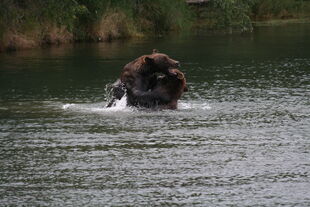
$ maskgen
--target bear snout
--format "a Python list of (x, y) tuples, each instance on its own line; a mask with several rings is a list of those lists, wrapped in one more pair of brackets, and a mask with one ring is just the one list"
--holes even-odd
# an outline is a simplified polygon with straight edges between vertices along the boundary
[(180, 67), (180, 62), (179, 61), (175, 61), (175, 67), (178, 68)]
[(169, 58), (168, 57), (168, 62), (167, 62), (170, 68), (179, 68), (180, 66), (180, 62), (176, 60)]

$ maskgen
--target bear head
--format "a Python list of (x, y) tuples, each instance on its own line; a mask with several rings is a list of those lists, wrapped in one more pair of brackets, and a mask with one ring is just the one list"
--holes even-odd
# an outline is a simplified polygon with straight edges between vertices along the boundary
[(158, 79), (158, 83), (157, 87), (161, 88), (165, 88), (168, 92), (170, 96), (174, 99), (179, 99), (183, 93), (188, 91), (188, 89), (186, 83), (185, 75), (179, 70), (175, 68), (171, 69), (169, 69), (169, 75), (161, 76)]
[(168, 55), (161, 53), (154, 49), (153, 52), (153, 54), (149, 55), (145, 55), (141, 57), (142, 59), (143, 64), (150, 66), (153, 70), (155, 72), (157, 72), (162, 73), (167, 75), (171, 75), (170, 72), (169, 68), (178, 68), (180, 65), (179, 61), (177, 61), (169, 57)]

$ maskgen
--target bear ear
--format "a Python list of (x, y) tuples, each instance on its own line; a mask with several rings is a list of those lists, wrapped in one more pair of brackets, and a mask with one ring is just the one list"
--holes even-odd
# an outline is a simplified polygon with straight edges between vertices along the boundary
[(183, 80), (185, 78), (183, 73), (182, 72), (178, 72), (177, 74), (177, 78), (180, 80)]
[(152, 52), (153, 54), (158, 53), (160, 52), (156, 49), (153, 49)]
[(147, 56), (144, 56), (142, 60), (143, 62), (143, 64), (152, 64), (153, 63), (153, 59)]

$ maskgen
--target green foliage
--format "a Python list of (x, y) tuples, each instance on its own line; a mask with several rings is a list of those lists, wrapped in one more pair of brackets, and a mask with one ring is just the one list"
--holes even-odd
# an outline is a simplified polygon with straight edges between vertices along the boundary
[(297, 17), (304, 14), (305, 13), (304, 9), (307, 4), (309, 4), (309, 1), (299, 0), (256, 0), (252, 8), (252, 12), (255, 19), (261, 19), (282, 18), (288, 18)]
[(156, 0), (158, 1), (150, 0), (137, 0), (134, 11), (134, 18), (138, 20), (140, 24), (140, 30), (154, 31), (157, 33), (167, 32), (173, 30), (179, 30), (184, 28), (190, 24), (191, 13), (188, 7), (184, 1), (180, 0), (166, 1), (168, 0)]
[(70, 30), (72, 30), (77, 17), (79, 15), (86, 12), (86, 8), (81, 5), (79, 5), (77, 1), (73, 0), (61, 0), (63, 1), (55, 0), (47, 0), (49, 1), (36, 0), (37, 2), (37, 14), (36, 16), (40, 18), (44, 17), (43, 22), (51, 22), (55, 23), (60, 26), (61, 25), (65, 25)]
[(77, 3), (77, 1), (73, 0), (64, 0), (60, 1), (56, 0), (50, 0), (46, 1), (42, 0), (2, 0), (0, 3), (0, 12), (1, 24), (6, 26), (9, 29), (20, 30), (31, 29), (33, 25), (45, 25), (46, 23), (67, 26), (68, 29), (72, 29), (74, 25), (76, 19), (78, 14), (85, 12), (85, 8)]
[(82, 24), (91, 24), (100, 21), (104, 17), (114, 11), (124, 13), (130, 21), (136, 22), (136, 27), (138, 31), (145, 32), (151, 32), (161, 33), (172, 30), (178, 30), (185, 27), (189, 24), (190, 20), (190, 11), (186, 4), (184, 0), (115, 0), (78, 0), (79, 4), (84, 6), (88, 11), (79, 16), (79, 22)]
[[(252, 28), (251, 20), (256, 19), (285, 18), (297, 17), (310, 14), (310, 0), (212, 0), (205, 6), (194, 6), (191, 8), (186, 4), (185, 0), (0, 0), (0, 41), (7, 31), (23, 34), (29, 31), (35, 31), (36, 34), (40, 33), (41, 38), (47, 35), (52, 28), (62, 28), (58, 31), (70, 31), (78, 40), (93, 39), (97, 39), (101, 36), (108, 36), (108, 39), (124, 37), (142, 33), (161, 34), (171, 31), (178, 31), (188, 27), (195, 21), (204, 26), (213, 29), (223, 29), (245, 31), (250, 31)], [(196, 15), (196, 19), (192, 18)]]
[(200, 8), (199, 10), (196, 10), (198, 21), (202, 26), (213, 29), (219, 29), (223, 28), (231, 30), (246, 31), (252, 30), (252, 20), (268, 19), (275, 18), (292, 18), (305, 16), (306, 14), (310, 14), (310, 0), (210, 0), (208, 6)]
[(98, 21), (108, 10), (112, 9), (121, 8), (125, 9), (127, 7), (125, 6), (131, 7), (130, 2), (132, 1), (124, 0), (77, 0), (78, 4), (82, 6), (82, 7), (86, 9), (86, 12), (81, 15), (79, 17), (85, 21), (91, 22)]
[(253, 0), (211, 0), (208, 6), (199, 11), (198, 18), (203, 20), (208, 23), (206, 26), (212, 29), (227, 29), (231, 32), (232, 30), (245, 31), (251, 31), (252, 27), (251, 20), (249, 15), (251, 6), (254, 4)]
[(253, 1), (245, 0), (214, 0), (210, 2), (212, 3), (211, 7), (216, 10), (218, 15), (217, 16), (218, 26), (222, 27), (231, 28), (236, 28), (243, 31), (251, 30), (252, 28), (251, 21), (249, 16), (249, 12), (252, 2)]

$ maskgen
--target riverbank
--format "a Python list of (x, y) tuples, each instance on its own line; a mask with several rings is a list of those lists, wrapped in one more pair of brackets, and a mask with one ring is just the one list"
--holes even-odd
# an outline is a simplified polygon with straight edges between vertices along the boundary
[(302, 18), (296, 19), (292, 18), (294, 19), (275, 19), (263, 21), (254, 21), (252, 22), (253, 26), (257, 27), (268, 26), (281, 26), (291, 24), (309, 24), (310, 22), (310, 18)]
[(185, 1), (175, 0), (168, 1), (164, 0), (160, 0), (152, 1), (148, 0), (142, 1), (138, 0), (134, 1), (128, 0), (117, 1), (111, 0), (107, 0), (103, 1), (97, 0), (88, 1), (84, 0), (68, 0), (60, 1), (52, 0), (48, 1), (36, 0), (22, 1), (4, 0), (0, 2), (0, 51), (8, 51), (24, 49), (49, 45), (86, 41), (111, 41), (115, 39), (121, 39), (154, 35), (161, 35), (170, 31), (179, 31), (190, 25), (191, 15), (190, 11)]
[(49, 45), (55, 45), (78, 42), (94, 41), (92, 42), (112, 41), (116, 39), (137, 38), (142, 38), (152, 36), (161, 36), (171, 32), (180, 32), (186, 30), (206, 29), (212, 31), (220, 31), (226, 33), (231, 33), (232, 31), (243, 32), (251, 32), (254, 26), (260, 26), (293, 23), (310, 22), (308, 14), (310, 13), (310, 2), (290, 0), (256, 0), (244, 2), (240, 0), (232, 1), (227, 0), (219, 1), (210, 1), (206, 4), (200, 5), (188, 5), (186, 1), (174, 0), (167, 1), (165, 0), (140, 0), (132, 1), (128, 0), (118, 1), (107, 0), (105, 1), (65, 0), (60, 2), (55, 0), (48, 1), (36, 0), (22, 1), (4, 0), (0, 2), (0, 52), (7, 51), (13, 51), (38, 47), (45, 47)]

